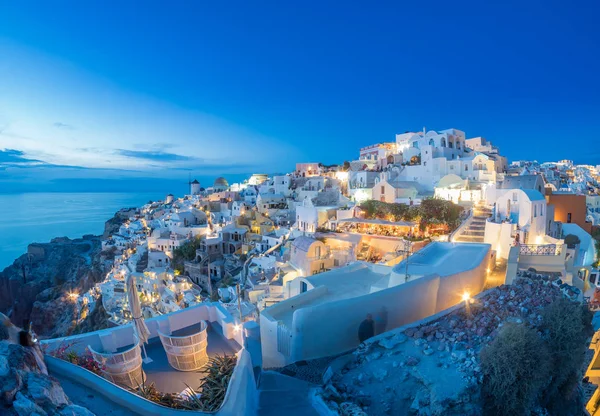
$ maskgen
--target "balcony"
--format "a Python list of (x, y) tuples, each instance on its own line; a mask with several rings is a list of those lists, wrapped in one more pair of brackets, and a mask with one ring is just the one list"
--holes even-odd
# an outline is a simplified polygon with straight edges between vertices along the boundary
[(519, 245), (519, 255), (540, 256), (559, 256), (561, 253), (561, 246), (557, 246), (556, 244), (540, 245), (524, 244)]

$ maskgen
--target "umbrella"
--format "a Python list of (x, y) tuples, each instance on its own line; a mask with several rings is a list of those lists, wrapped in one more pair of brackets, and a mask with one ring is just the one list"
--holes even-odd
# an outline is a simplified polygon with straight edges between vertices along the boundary
[(133, 327), (135, 335), (137, 336), (144, 352), (145, 357), (143, 361), (147, 363), (153, 362), (147, 355), (144, 344), (148, 342), (150, 332), (143, 318), (141, 308), (139, 297), (135, 283), (135, 278), (130, 274), (127, 279), (127, 288), (128, 300), (133, 320)]

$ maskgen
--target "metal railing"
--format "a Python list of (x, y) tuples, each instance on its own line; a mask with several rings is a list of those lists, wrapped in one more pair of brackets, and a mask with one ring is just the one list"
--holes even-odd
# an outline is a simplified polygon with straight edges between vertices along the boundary
[(553, 244), (543, 245), (521, 244), (519, 247), (519, 252), (521, 255), (544, 256), (556, 256), (561, 254), (560, 246)]

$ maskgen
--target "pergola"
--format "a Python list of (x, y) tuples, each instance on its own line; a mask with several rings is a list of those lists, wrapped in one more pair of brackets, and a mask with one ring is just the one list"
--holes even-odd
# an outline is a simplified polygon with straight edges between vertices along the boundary
[(378, 219), (347, 218), (338, 221), (338, 231), (355, 232), (365, 234), (369, 234), (389, 236), (404, 236), (413, 233), (416, 223), (407, 221), (391, 221)]

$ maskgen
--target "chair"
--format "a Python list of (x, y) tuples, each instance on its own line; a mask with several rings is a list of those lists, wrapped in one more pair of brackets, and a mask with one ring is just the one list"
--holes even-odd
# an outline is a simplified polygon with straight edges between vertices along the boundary
[(208, 342), (207, 337), (207, 323), (204, 321), (174, 332), (169, 331), (164, 333), (161, 327), (158, 332), (160, 339), (167, 356), (169, 364), (175, 369), (181, 371), (194, 371), (199, 369), (208, 363), (207, 346)]

